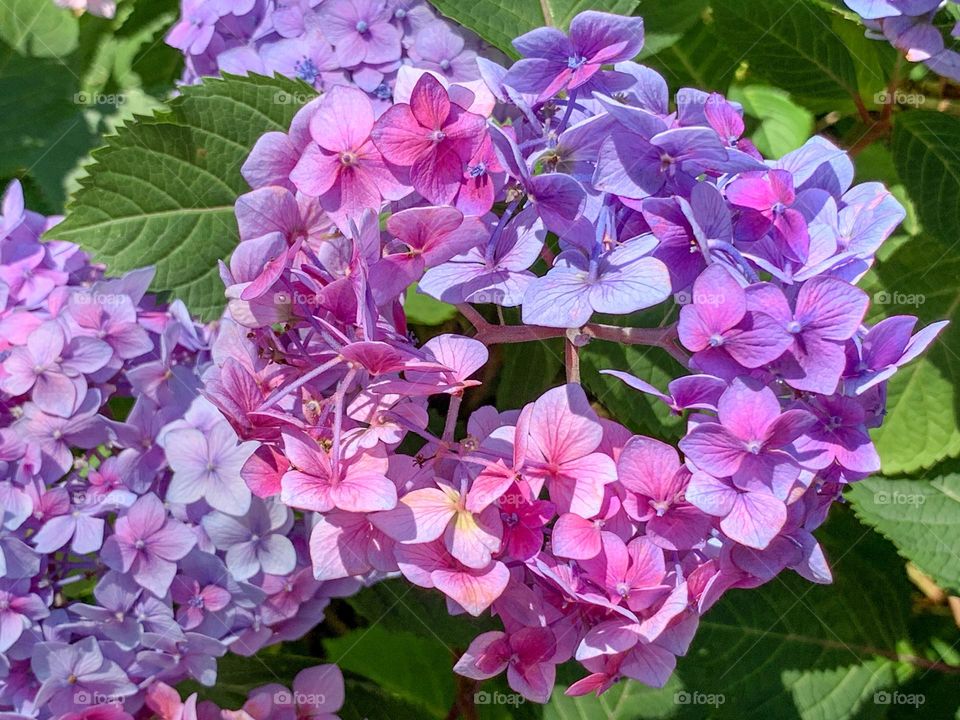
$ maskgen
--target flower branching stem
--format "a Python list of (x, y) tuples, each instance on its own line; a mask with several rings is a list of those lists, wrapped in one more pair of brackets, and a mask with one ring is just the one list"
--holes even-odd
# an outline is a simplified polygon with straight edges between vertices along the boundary
[[(460, 311), (470, 322), (476, 330), (475, 338), (487, 345), (521, 343), (562, 337), (567, 338), (568, 344), (584, 345), (592, 339), (604, 340), (627, 345), (640, 345), (660, 348), (666, 351), (685, 367), (689, 358), (677, 342), (677, 329), (675, 324), (654, 328), (636, 328), (590, 323), (576, 330), (529, 325), (497, 325), (490, 323), (471, 305), (465, 303), (457, 306)], [(575, 343), (570, 338), (575, 336), (579, 339)]]

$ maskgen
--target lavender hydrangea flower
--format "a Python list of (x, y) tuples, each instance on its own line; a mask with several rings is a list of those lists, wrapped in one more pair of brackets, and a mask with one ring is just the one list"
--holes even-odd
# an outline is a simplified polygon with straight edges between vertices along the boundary
[(132, 573), (133, 578), (142, 586), (158, 596), (163, 596), (168, 590), (176, 571), (176, 561), (184, 557), (196, 543), (196, 539), (187, 527), (178, 521), (168, 518), (160, 500), (154, 493), (142, 496), (117, 522), (115, 533), (104, 544), (102, 555), (106, 564), (114, 570)]
[[(942, 0), (844, 0), (847, 6), (862, 17), (868, 29), (868, 35), (885, 39), (905, 54), (907, 60), (914, 62), (923, 62), (933, 71), (945, 77), (960, 81), (960, 53), (945, 46), (941, 32), (934, 22), (937, 11), (947, 4)], [(953, 37), (959, 36), (956, 26), (952, 32)]]
[(250, 445), (238, 444), (236, 435), (226, 423), (220, 422), (207, 434), (192, 428), (177, 429), (166, 434), (164, 444), (168, 461), (173, 471), (173, 479), (165, 497), (169, 502), (192, 503), (203, 498), (212, 508), (234, 515), (241, 515), (248, 511), (251, 496), (250, 491), (240, 477), (240, 471), (253, 449)]
[(122, 699), (135, 693), (137, 689), (117, 663), (104, 657), (99, 644), (94, 638), (88, 637), (74, 644), (58, 642), (44, 642), (37, 645), (31, 660), (31, 668), (41, 685), (34, 702), (39, 706), (49, 705), (54, 712), (67, 712), (85, 697), (89, 698), (100, 697)]
[(566, 251), (557, 258), (552, 269), (545, 276), (533, 280), (523, 298), (523, 322), (551, 327), (577, 328), (585, 325), (594, 312), (624, 314), (655, 305), (668, 297), (671, 289), (668, 270), (663, 263), (649, 255), (657, 242), (653, 237), (633, 239), (607, 252), (597, 249), (589, 258), (577, 250)]
[(254, 499), (248, 512), (239, 518), (221, 513), (212, 513), (204, 517), (202, 526), (215, 547), (226, 552), (226, 561), (234, 578), (240, 581), (247, 580), (259, 572), (275, 575), (285, 575), (292, 572), (296, 566), (295, 548), (286, 535), (294, 520), (289, 510), (277, 502)]
[(183, 81), (190, 84), (205, 76), (227, 72), (237, 74), (256, 73), (270, 75), (276, 72), (301, 80), (324, 92), (341, 85), (362, 90), (374, 102), (378, 114), (389, 106), (400, 68), (407, 65), (432, 71), (453, 82), (478, 80), (477, 52), (482, 42), (469, 31), (437, 17), (425, 0), (325, 0), (321, 2), (298, 1), (281, 3), (244, 1), (236, 4), (222, 0), (182, 0), (180, 18), (166, 36), (167, 43), (185, 53), (186, 65)]

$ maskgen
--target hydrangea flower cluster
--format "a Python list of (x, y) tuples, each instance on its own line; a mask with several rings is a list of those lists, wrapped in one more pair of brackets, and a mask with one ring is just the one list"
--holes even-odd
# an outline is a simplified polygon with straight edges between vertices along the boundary
[[(56, 221), (25, 210), (20, 184), (13, 182), (3, 197), (0, 225), (0, 715), (6, 718), (111, 719), (158, 716), (164, 720), (197, 718), (195, 710), (174, 712), (160, 685), (190, 678), (211, 686), (217, 677), (217, 659), (229, 651), (249, 656), (267, 644), (301, 636), (320, 621), (330, 596), (355, 591), (359, 582), (322, 583), (314, 579), (307, 549), (310, 527), (281, 503), (253, 497), (238, 472), (255, 448), (237, 442), (237, 436), (217, 410), (198, 395), (212, 329), (196, 325), (180, 301), (165, 307), (145, 293), (154, 273), (149, 268), (111, 279), (73, 243), (39, 240)], [(332, 665), (303, 679), (328, 691), (310, 690), (311, 697), (329, 696), (322, 712), (335, 712), (342, 701), (342, 678)]]
[[(885, 39), (904, 54), (910, 62), (921, 62), (941, 76), (960, 82), (960, 53), (946, 46), (943, 33), (936, 23), (938, 14), (948, 2), (957, 2), (957, 0), (844, 0), (846, 5), (861, 16), (868, 28), (877, 39)], [(953, 38), (960, 38), (960, 19), (949, 32)]]
[[(665, 80), (632, 60), (643, 46), (643, 20), (588, 11), (573, 19), (568, 35), (554, 28), (535, 29), (514, 41), (523, 58), (508, 69), (480, 58), (483, 85), (456, 83), (429, 71), (400, 67), (392, 105), (379, 116), (367, 92), (337, 86), (299, 111), (288, 132), (262, 136), (242, 170), (253, 189), (236, 203), (242, 242), (222, 270), (232, 321), (217, 339), (205, 390), (243, 440), (258, 446), (241, 471), (254, 495), (312, 515), (310, 543), (314, 576), (319, 582), (399, 572), (413, 584), (443, 592), (451, 613), (498, 615), (504, 629), (478, 636), (455, 669), (481, 680), (505, 671), (514, 690), (539, 703), (550, 698), (557, 664), (576, 658), (588, 673), (568, 693), (602, 692), (623, 676), (662, 687), (694, 636), (700, 618), (727, 589), (757, 587), (788, 567), (813, 582), (830, 582), (830, 569), (813, 534), (844, 487), (881, 467), (867, 430), (883, 422), (886, 380), (933, 341), (944, 322), (913, 333), (917, 319), (903, 315), (865, 326), (868, 298), (856, 285), (905, 211), (879, 182), (852, 186), (853, 167), (845, 152), (819, 137), (777, 161), (765, 161), (744, 134), (741, 108), (718, 95), (683, 88), (671, 106)], [(686, 370), (664, 390), (614, 368), (608, 372), (687, 418), (687, 430), (677, 449), (598, 415), (579, 384), (578, 348), (601, 340), (654, 346), (673, 355)], [(493, 344), (565, 338), (568, 383), (513, 411), (481, 407), (458, 425), (461, 402)], [(414, 282), (427, 294), (457, 305), (477, 329), (473, 338), (442, 334), (420, 345), (407, 331), (403, 291)], [(673, 299), (679, 307), (676, 322), (657, 328), (635, 327), (635, 312)], [(522, 325), (490, 322), (477, 306), (519, 307)], [(442, 429), (429, 424), (428, 405), (446, 412)], [(597, 323), (595, 314), (622, 315), (622, 325)]]
[(366, 92), (381, 110), (389, 106), (398, 68), (407, 65), (431, 70), (450, 80), (459, 82), (479, 79), (476, 61), (478, 49), (491, 53), (474, 34), (438, 17), (425, 0), (295, 0), (284, 3), (250, 0), (239, 2), (220, 0), (183, 0), (181, 20), (170, 30), (166, 42), (186, 54), (185, 84), (222, 72), (237, 74), (255, 73), (269, 75), (276, 73), (301, 80), (321, 91), (340, 86), (357, 87)]

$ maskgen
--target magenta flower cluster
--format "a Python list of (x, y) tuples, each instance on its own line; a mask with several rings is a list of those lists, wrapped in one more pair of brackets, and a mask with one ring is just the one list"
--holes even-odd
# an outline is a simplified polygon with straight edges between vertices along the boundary
[[(884, 39), (904, 54), (907, 60), (914, 62), (922, 62), (929, 68), (941, 76), (960, 82), (960, 53), (946, 44), (943, 33), (938, 25), (938, 14), (948, 2), (957, 2), (957, 0), (843, 0), (847, 6), (862, 17), (871, 34), (878, 39)], [(960, 38), (960, 21), (956, 21), (950, 33), (952, 39)]]
[[(211, 363), (208, 344), (212, 330), (195, 324), (180, 301), (164, 306), (145, 293), (154, 273), (148, 268), (110, 279), (75, 244), (39, 238), (58, 221), (25, 210), (20, 184), (13, 182), (3, 196), (0, 239), (0, 715), (5, 718), (116, 720), (157, 716), (165, 720), (191, 720), (194, 711), (173, 711), (163, 688), (188, 678), (213, 686), (217, 676), (217, 659), (229, 651), (250, 656), (266, 644), (299, 637), (319, 622), (331, 595), (352, 593), (360, 584), (353, 580), (325, 584), (315, 580), (308, 559), (309, 522), (277, 501), (254, 498), (239, 473), (255, 447), (242, 442), (215, 408), (198, 396), (203, 369)], [(327, 696), (313, 714), (336, 711), (342, 702), (342, 679), (334, 665), (307, 674), (311, 697)], [(252, 718), (276, 718), (297, 708), (288, 702), (275, 715), (251, 714)]]
[(478, 80), (477, 51), (483, 49), (478, 37), (437, 16), (425, 0), (293, 0), (281, 3), (263, 0), (183, 0), (181, 19), (167, 34), (167, 43), (183, 52), (187, 60), (183, 82), (190, 83), (218, 73), (281, 75), (299, 79), (321, 91), (339, 86), (358, 87), (368, 94), (380, 110), (389, 106), (398, 70), (405, 65), (428, 69), (452, 81)]
[[(813, 533), (846, 485), (879, 470), (880, 461), (867, 430), (883, 422), (886, 380), (933, 341), (944, 322), (913, 333), (917, 319), (900, 315), (867, 327), (868, 296), (855, 286), (905, 213), (880, 183), (853, 184), (853, 167), (845, 152), (819, 137), (777, 161), (764, 160), (744, 134), (741, 109), (721, 96), (683, 88), (672, 106), (663, 77), (632, 60), (643, 46), (643, 20), (590, 11), (573, 18), (568, 35), (554, 28), (535, 29), (514, 41), (523, 58), (509, 69), (479, 59), (484, 85), (455, 83), (426, 71), (400, 67), (392, 106), (379, 115), (367, 93), (338, 86), (300, 110), (288, 132), (263, 135), (242, 170), (254, 189), (236, 203), (242, 241), (223, 271), (231, 319), (215, 341), (205, 392), (243, 440), (257, 445), (241, 471), (253, 494), (310, 516), (312, 571), (319, 582), (400, 572), (410, 583), (444, 593), (450, 613), (496, 614), (504, 629), (478, 636), (455, 669), (479, 680), (506, 671), (511, 686), (529, 700), (545, 702), (552, 692), (556, 665), (575, 658), (587, 672), (567, 693), (602, 692), (623, 676), (661, 687), (691, 643), (700, 618), (727, 589), (756, 587), (789, 568), (813, 582), (830, 582), (830, 569)], [(609, 372), (688, 420), (679, 448), (632, 433), (614, 419), (599, 417), (578, 382), (578, 352), (586, 343), (604, 341), (652, 345), (671, 354), (687, 369), (664, 390), (612, 367)], [(569, 382), (515, 411), (479, 407), (460, 423), (461, 404), (493, 344), (534, 341), (564, 337)], [(409, 333), (403, 307), (405, 288), (416, 283), (421, 291), (458, 306), (476, 328), (475, 338), (444, 334), (420, 344)], [(678, 304), (677, 322), (657, 328), (637, 327), (637, 311), (665, 302)], [(487, 320), (480, 305), (520, 308), (521, 326)], [(429, 422), (428, 403), (447, 412), (441, 428)], [(597, 314), (622, 316), (620, 325), (598, 323)]]

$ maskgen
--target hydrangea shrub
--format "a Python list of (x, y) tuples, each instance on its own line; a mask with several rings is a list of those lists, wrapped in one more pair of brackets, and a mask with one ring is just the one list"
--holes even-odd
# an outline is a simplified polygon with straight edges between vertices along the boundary
[[(869, 704), (919, 706), (934, 698), (925, 677), (957, 672), (948, 633), (906, 630), (908, 583), (897, 573), (863, 603), (879, 629), (864, 632), (846, 580), (820, 592), (870, 531), (838, 541), (824, 525), (834, 505), (852, 499), (858, 515), (893, 540), (932, 608), (960, 584), (939, 529), (954, 515), (956, 473), (938, 467), (934, 483), (894, 475), (960, 454), (947, 426), (930, 430), (929, 401), (913, 402), (923, 447), (888, 449), (916, 392), (937, 396), (949, 378), (955, 304), (937, 281), (951, 269), (951, 138), (960, 136), (949, 109), (954, 3), (845, 2), (869, 31), (944, 77), (940, 113), (906, 112), (898, 64), (887, 85), (876, 69), (894, 53), (865, 51), (850, 12), (811, 0), (748, 9), (726, 0), (696, 0), (640, 18), (634, 4), (510, 7), (498, 0), (430, 5), (419, 0), (183, 1), (179, 14), (127, 2), (74, 4), (55, 25), (46, 0), (38, 21), (9, 31), (0, 12), (0, 40), (24, 52), (96, 41), (76, 80), (100, 88), (144, 74), (162, 37), (186, 63), (168, 110), (131, 120), (95, 154), (63, 221), (25, 208), (38, 191), (28, 167), (6, 188), (0, 219), (0, 718), (44, 720), (256, 720), (367, 717), (644, 716), (672, 696), (672, 709), (725, 717), (761, 702), (805, 717), (851, 717)], [(710, 66), (768, 14), (784, 24), (752, 40), (728, 71)], [(811, 616), (826, 632), (786, 619), (811, 591), (826, 599)], [(716, 644), (733, 606), (755, 617), (734, 619), (753, 640)], [(767, 650), (776, 680), (743, 686), (761, 671), (740, 661)], [(778, 76), (770, 58), (791, 59), (782, 90), (743, 83)], [(897, 273), (927, 293), (907, 296), (889, 281)], [(902, 262), (904, 251), (922, 243), (927, 263)], [(416, 618), (394, 637), (385, 628), (400, 615)], [(893, 555), (872, 541), (866, 563)], [(927, 91), (932, 82), (914, 70), (910, 87)], [(831, 528), (851, 521), (850, 511), (834, 510)], [(785, 587), (791, 608), (768, 600)], [(892, 162), (881, 141), (893, 127)], [(498, 23), (510, 17), (511, 43)], [(788, 667), (773, 657), (796, 652)]]

